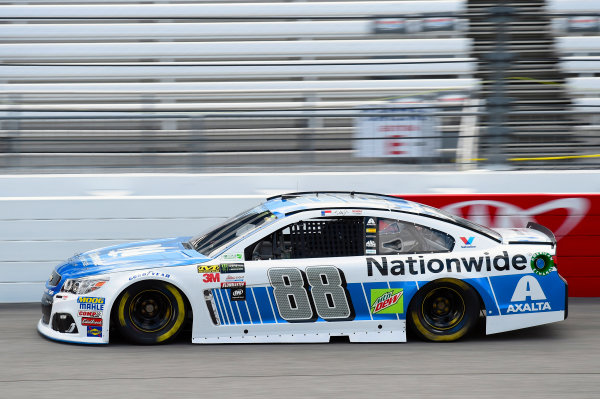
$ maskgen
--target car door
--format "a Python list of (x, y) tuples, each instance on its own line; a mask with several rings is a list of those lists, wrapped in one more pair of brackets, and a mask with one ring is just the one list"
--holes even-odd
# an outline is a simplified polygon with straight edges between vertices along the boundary
[(310, 218), (297, 217), (275, 231), (266, 232), (247, 243), (243, 249), (244, 260), (243, 265), (237, 262), (221, 264), (221, 289), (214, 295), (218, 314), (224, 325), (251, 325), (260, 330), (280, 333), (304, 330), (311, 332), (315, 330), (327, 331), (327, 323), (354, 320), (357, 316), (347, 281), (347, 273), (355, 274), (360, 270), (364, 270), (364, 251), (365, 239), (364, 216), (330, 216), (317, 212), (315, 217)]

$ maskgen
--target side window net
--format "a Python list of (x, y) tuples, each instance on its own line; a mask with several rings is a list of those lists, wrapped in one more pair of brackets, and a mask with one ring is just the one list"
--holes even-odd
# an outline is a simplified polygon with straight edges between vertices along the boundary
[(364, 254), (363, 248), (364, 244), (363, 233), (363, 218), (347, 218), (304, 221), (290, 225), (291, 258), (298, 258), (329, 257), (344, 256), (359, 256)]
[(246, 259), (262, 260), (269, 259), (290, 259), (328, 257), (359, 256), (364, 255), (364, 221), (362, 217), (343, 217), (339, 218), (321, 218), (297, 222), (273, 233), (256, 243), (246, 248), (245, 253)]

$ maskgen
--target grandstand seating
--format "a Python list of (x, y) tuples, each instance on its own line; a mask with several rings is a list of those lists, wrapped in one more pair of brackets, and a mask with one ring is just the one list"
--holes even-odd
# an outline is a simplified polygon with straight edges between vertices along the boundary
[[(384, 162), (381, 159), (354, 159), (352, 142), (355, 110), (361, 107), (384, 104), (392, 97), (438, 106), (442, 103), (461, 106), (481, 88), (481, 82), (474, 77), (477, 68), (471, 39), (466, 37), (466, 1), (448, 0), (420, 1), (264, 1), (259, 3), (237, 0), (203, 2), (180, 0), (167, 1), (101, 0), (54, 1), (32, 0), (23, 5), (0, 0), (0, 114), (0, 165), (5, 167), (136, 166), (186, 167), (190, 165), (250, 165)], [(567, 89), (572, 96), (599, 96), (600, 78), (594, 77), (595, 54), (600, 52), (600, 36), (564, 36), (557, 40), (557, 49), (564, 57)], [(440, 118), (440, 132), (447, 135), (439, 159), (443, 159), (456, 148), (462, 118), (449, 114)], [(600, 7), (588, 0), (547, 2), (550, 12), (594, 12)], [(303, 111), (282, 117), (267, 111)], [(547, 146), (548, 151), (565, 152), (559, 145)], [(246, 113), (256, 111), (263, 114), (251, 116)]]

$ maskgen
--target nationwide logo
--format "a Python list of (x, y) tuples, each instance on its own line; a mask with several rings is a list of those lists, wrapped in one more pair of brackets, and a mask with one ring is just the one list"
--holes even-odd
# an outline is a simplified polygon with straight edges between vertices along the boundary
[(101, 338), (102, 336), (102, 329), (94, 326), (88, 326), (87, 329), (87, 336), (90, 337), (97, 337)]
[(462, 247), (460, 248), (476, 248), (474, 247), (476, 246), (472, 245), (474, 241), (474, 237), (460, 237), (461, 241), (465, 244), (460, 246)]
[(403, 289), (371, 289), (371, 314), (395, 314), (404, 312), (403, 305)]

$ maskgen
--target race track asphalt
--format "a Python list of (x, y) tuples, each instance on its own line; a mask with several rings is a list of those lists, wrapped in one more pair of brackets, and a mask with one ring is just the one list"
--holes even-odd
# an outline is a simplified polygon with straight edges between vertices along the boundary
[(194, 345), (182, 340), (165, 346), (141, 347), (119, 342), (105, 346), (87, 346), (55, 343), (44, 338), (36, 332), (36, 324), (41, 314), (38, 304), (0, 305), (0, 398), (194, 398), (217, 397), (237, 399), (260, 398), (397, 398), (600, 398), (600, 298), (575, 298), (570, 300), (569, 319), (563, 322), (485, 337), (481, 331), (459, 343), (437, 344), (414, 341), (403, 344), (353, 344), (341, 342), (326, 344)]

